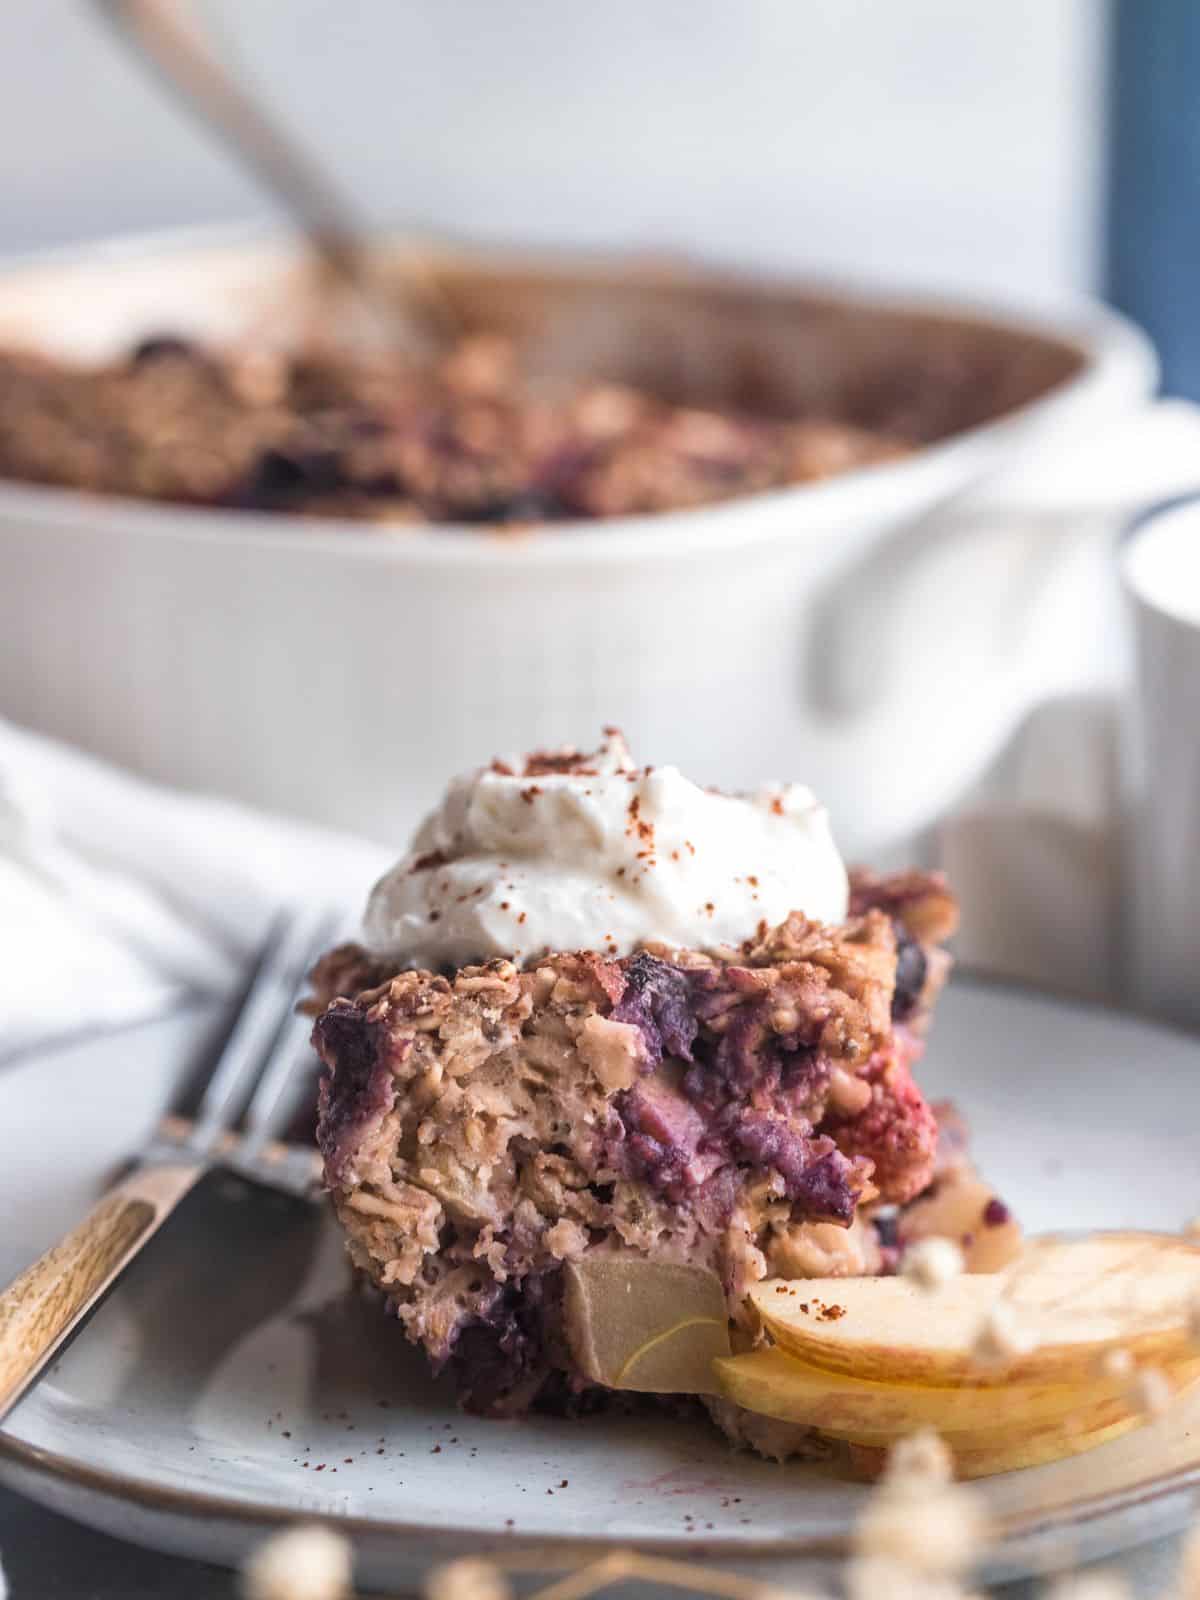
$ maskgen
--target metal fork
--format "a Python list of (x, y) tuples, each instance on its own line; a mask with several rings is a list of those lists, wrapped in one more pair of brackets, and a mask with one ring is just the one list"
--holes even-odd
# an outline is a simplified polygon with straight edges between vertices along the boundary
[(303, 1044), (310, 1023), (295, 1014), (296, 997), (315, 956), (334, 941), (341, 919), (326, 909), (313, 913), (283, 912), (272, 922), (251, 982), (217, 1058), (194, 1117), (166, 1116), (128, 1174), (105, 1193), (85, 1219), (0, 1292), (0, 1423), (202, 1177), (216, 1166), (230, 1168), (258, 1183), (297, 1194), (309, 1192), (316, 1176), (315, 1152), (276, 1140), (288, 1110), (287, 1086), (306, 1059)]

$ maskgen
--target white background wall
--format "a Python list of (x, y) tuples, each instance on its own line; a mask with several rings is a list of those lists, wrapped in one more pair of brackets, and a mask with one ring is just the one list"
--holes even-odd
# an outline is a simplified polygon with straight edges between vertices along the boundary
[[(1095, 271), (1103, 0), (336, 0), (199, 0), (229, 49), (296, 130), (303, 130), (373, 214), (428, 222), (453, 232), (688, 248), (729, 260), (1044, 295), (1091, 284)], [(11, 0), (0, 9), (0, 250), (116, 230), (261, 212), (261, 197), (122, 55), (85, 0)]]

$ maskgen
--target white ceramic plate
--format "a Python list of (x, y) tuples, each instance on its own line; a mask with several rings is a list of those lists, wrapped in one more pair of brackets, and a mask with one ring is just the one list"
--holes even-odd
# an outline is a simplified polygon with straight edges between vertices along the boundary
[[(247, 1193), (221, 1181), (196, 1198), (0, 1433), (0, 1479), (60, 1512), (138, 1542), (211, 1560), (235, 1561), (269, 1525), (309, 1514), (342, 1519), (357, 1541), (364, 1584), (405, 1587), (431, 1559), (504, 1543), (538, 1547), (552, 1567), (599, 1542), (632, 1543), (677, 1555), (696, 1555), (764, 1577), (794, 1579), (841, 1552), (865, 1491), (801, 1467), (779, 1467), (735, 1454), (702, 1422), (624, 1420), (489, 1422), (460, 1417), (391, 1324), (347, 1294), (339, 1241), (320, 1210)], [(1143, 1023), (1045, 998), (958, 981), (944, 1001), (922, 1078), (931, 1096), (953, 1095), (972, 1120), (979, 1160), (1032, 1229), (1131, 1225), (1173, 1229), (1200, 1209), (1200, 1044)], [(7, 1278), (76, 1217), (104, 1172), (144, 1134), (213, 1020), (197, 1014), (77, 1045), (1, 1070), (0, 1275)], [(1106, 1553), (1177, 1528), (1189, 1515), (1200, 1476), (1200, 1405), (1187, 1406), (1168, 1420), (1073, 1461), (1007, 1475), (979, 1486), (1003, 1534), (988, 1569), (994, 1579)]]

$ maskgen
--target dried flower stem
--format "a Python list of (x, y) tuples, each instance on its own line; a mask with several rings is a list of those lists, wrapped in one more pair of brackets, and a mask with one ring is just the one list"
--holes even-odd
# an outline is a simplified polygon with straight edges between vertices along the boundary
[(623, 1581), (632, 1575), (630, 1563), (637, 1559), (634, 1552), (618, 1549), (601, 1558), (588, 1564), (535, 1592), (529, 1600), (581, 1600), (615, 1582)]
[[(636, 1579), (689, 1590), (694, 1593), (721, 1596), (731, 1600), (804, 1600), (793, 1590), (786, 1590), (740, 1575), (684, 1561), (643, 1555), (631, 1549), (617, 1549), (601, 1559), (587, 1565), (534, 1593), (528, 1600), (581, 1600), (613, 1583)], [(496, 1565), (516, 1571), (518, 1562), (496, 1558)]]

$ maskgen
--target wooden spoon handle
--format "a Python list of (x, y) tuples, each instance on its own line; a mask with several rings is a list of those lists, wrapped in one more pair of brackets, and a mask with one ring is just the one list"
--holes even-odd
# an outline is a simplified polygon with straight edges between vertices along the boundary
[(58, 1350), (163, 1224), (202, 1174), (203, 1168), (192, 1164), (141, 1168), (105, 1194), (84, 1220), (0, 1292), (0, 1422), (6, 1416)]
[(270, 116), (258, 97), (243, 85), (215, 51), (191, 9), (163, 0), (96, 0), (101, 13), (167, 85), (275, 195), (301, 225), (315, 251), (339, 279), (351, 285), (384, 331), (398, 337), (403, 347), (415, 338), (435, 354), (460, 331), (461, 321), (457, 307), (429, 258), (408, 251), (396, 258), (390, 283), (377, 272), (365, 229), (349, 200), (309, 154)]

